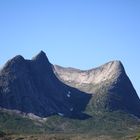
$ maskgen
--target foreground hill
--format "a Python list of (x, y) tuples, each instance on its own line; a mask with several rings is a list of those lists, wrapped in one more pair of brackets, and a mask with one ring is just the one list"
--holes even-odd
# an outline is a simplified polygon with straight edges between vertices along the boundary
[(117, 111), (118, 112), (107, 112), (99, 115), (99, 114), (94, 116), (94, 117), (84, 120), (79, 120), (75, 119), (65, 118), (61, 116), (54, 116), (48, 117), (46, 121), (32, 120), (31, 120), (26, 117), (22, 117), (21, 115), (18, 115), (11, 113), (0, 112), (0, 129), (5, 135), (0, 137), (10, 137), (10, 139), (8, 140), (14, 140), (20, 138), (21, 140), (21, 138), (25, 140), (51, 140), (55, 139), (56, 140), (77, 140), (78, 138), (81, 140), (119, 140), (117, 139), (124, 140), (124, 139), (131, 140), (135, 140), (138, 135), (140, 131), (140, 121), (136, 118), (133, 116), (126, 113)]

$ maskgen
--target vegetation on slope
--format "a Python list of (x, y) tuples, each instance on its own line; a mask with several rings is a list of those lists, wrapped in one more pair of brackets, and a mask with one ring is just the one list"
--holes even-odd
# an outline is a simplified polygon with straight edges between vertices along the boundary
[(123, 112), (116, 111), (118, 112), (103, 112), (105, 113), (99, 115), (95, 114), (92, 118), (85, 120), (78, 120), (66, 118), (59, 116), (55, 116), (49, 117), (45, 123), (43, 124), (39, 122), (28, 120), (30, 119), (23, 118), (16, 115), (12, 115), (5, 113), (0, 112), (0, 130), (4, 132), (2, 134), (6, 133), (9, 134), (24, 134), (28, 135), (45, 134), (45, 135), (58, 134), (61, 136), (63, 135), (68, 136), (66, 135), (72, 136), (73, 135), (75, 136), (80, 135), (80, 136), (84, 134), (86, 136), (94, 137), (105, 136), (110, 136), (116, 138), (120, 138), (128, 136), (134, 135), (138, 132), (140, 127), (140, 123), (137, 118), (134, 117)]
[(2, 112), (0, 112), (0, 130), (6, 133), (28, 133), (26, 134), (31, 133), (37, 133), (41, 132), (42, 129), (41, 126), (29, 119), (20, 117), (20, 116), (13, 114), (6, 113)]

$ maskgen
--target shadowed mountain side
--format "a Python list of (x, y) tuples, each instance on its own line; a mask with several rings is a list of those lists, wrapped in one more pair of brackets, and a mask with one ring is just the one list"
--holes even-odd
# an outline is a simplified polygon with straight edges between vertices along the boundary
[(56, 114), (63, 116), (72, 118), (85, 119), (89, 117), (89, 115), (82, 113), (85, 109), (91, 97), (91, 95), (85, 93), (74, 88), (68, 86), (58, 80), (54, 73), (52, 69), (52, 66), (48, 60), (48, 59), (45, 53), (41, 51), (38, 55), (31, 60), (26, 60), (21, 56), (17, 56), (7, 62), (3, 68), (0, 72), (0, 107), (3, 108), (17, 110), (27, 113), (32, 113), (38, 116), (45, 117)]

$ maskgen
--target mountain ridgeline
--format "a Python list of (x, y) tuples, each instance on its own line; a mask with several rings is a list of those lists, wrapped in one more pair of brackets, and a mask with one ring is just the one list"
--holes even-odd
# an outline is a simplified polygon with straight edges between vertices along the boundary
[(56, 65), (52, 65), (49, 61), (45, 53), (42, 51), (31, 60), (26, 60), (21, 56), (19, 55), (8, 61), (5, 65), (0, 72), (0, 108), (10, 110), (17, 110), (26, 113), (31, 113), (42, 118), (47, 117), (54, 115), (57, 115), (75, 119), (86, 119), (91, 117), (95, 114), (102, 112), (107, 111), (111, 112), (120, 110), (133, 115), (139, 118), (140, 116), (140, 101), (138, 96), (132, 84), (127, 75), (121, 62), (119, 61), (113, 61), (103, 65), (97, 68), (85, 71), (72, 68), (66, 68)]

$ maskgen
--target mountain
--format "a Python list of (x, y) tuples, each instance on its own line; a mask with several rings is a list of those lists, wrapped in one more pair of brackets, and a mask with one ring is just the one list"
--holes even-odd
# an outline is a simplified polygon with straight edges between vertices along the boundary
[(66, 68), (56, 65), (54, 65), (54, 71), (56, 75), (61, 81), (70, 86), (78, 89), (87, 93), (91, 93), (92, 97), (88, 105), (87, 106), (87, 111), (93, 115), (95, 113), (100, 113), (106, 111), (114, 111), (121, 110), (128, 113), (132, 114), (138, 117), (140, 117), (140, 101), (138, 96), (129, 78), (128, 77), (122, 64), (120, 61), (112, 61), (110, 62), (105, 64), (99, 67), (89, 70), (81, 70), (73, 68)]
[(0, 72), (0, 108), (2, 109), (13, 110), (19, 111), (23, 113), (31, 113), (37, 116), (42, 117), (47, 117), (49, 116), (58, 114), (58, 115), (72, 118), (83, 119), (89, 118), (90, 116), (82, 112), (85, 110), (85, 109), (91, 97), (91, 95), (69, 86), (61, 82), (55, 75), (53, 71), (52, 66), (49, 61), (46, 55), (42, 50), (40, 53), (31, 60), (26, 60), (21, 56), (20, 55), (16, 56), (12, 59), (7, 62)]
[(4, 66), (0, 71), (0, 106), (1, 110), (6, 110), (19, 111), (23, 113), (36, 115), (43, 118), (54, 115), (58, 115), (73, 118), (81, 119), (85, 119), (94, 116), (95, 114), (102, 113), (106, 111), (123, 111), (130, 114), (140, 117), (140, 101), (138, 96), (129, 78), (128, 77), (122, 64), (120, 61), (112, 61), (101, 66), (90, 70), (81, 70), (73, 68), (66, 68), (56, 65), (52, 65), (49, 61), (45, 53), (42, 50), (38, 55), (32, 58), (32, 60), (25, 60), (21, 55), (16, 56), (7, 62)]
[(18, 55), (8, 61), (0, 71), (0, 139), (14, 140), (19, 139), (33, 140), (35, 139), (42, 140), (46, 139), (51, 140), (53, 139), (58, 140), (75, 140), (79, 139), (84, 140), (94, 140), (98, 139), (102, 140), (109, 139), (107, 140), (127, 139), (131, 140), (135, 138), (140, 129), (140, 101), (136, 92), (120, 61), (112, 61), (101, 66), (90, 70), (81, 70), (73, 68), (66, 68), (56, 65), (52, 65), (49, 61), (45, 53), (42, 50), (38, 55), (29, 60), (24, 59), (22, 56)]

